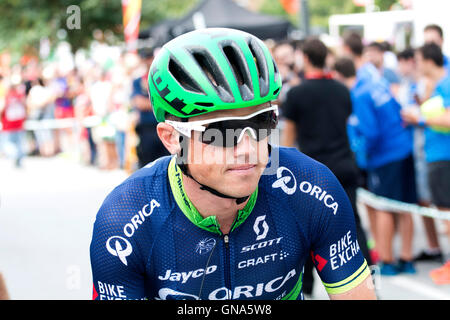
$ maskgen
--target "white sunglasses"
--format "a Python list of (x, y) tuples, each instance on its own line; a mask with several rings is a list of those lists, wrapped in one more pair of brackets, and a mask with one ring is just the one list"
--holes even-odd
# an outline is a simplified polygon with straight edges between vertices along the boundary
[(165, 123), (167, 123), (173, 127), (179, 132), (184, 135), (190, 138), (192, 130), (196, 131), (203, 132), (208, 128), (204, 126), (206, 125), (219, 122), (234, 120), (247, 120), (266, 112), (273, 111), (275, 112), (276, 116), (278, 116), (278, 105), (271, 105), (270, 107), (259, 110), (249, 115), (243, 116), (234, 116), (217, 118), (188, 122), (184, 122), (169, 120), (165, 120)]
[[(191, 131), (205, 132), (208, 129), (216, 130), (217, 133), (221, 134), (221, 139), (212, 139), (202, 135), (200, 141), (204, 143), (209, 144), (226, 147), (235, 146), (242, 140), (244, 133), (248, 131), (253, 139), (259, 141), (270, 134), (270, 130), (275, 129), (277, 123), (278, 113), (278, 105), (271, 105), (271, 106), (257, 111), (251, 114), (244, 116), (233, 116), (188, 122), (184, 122), (168, 120), (164, 121), (172, 126), (176, 130), (185, 136), (191, 138)], [(238, 132), (238, 137), (233, 135), (233, 143), (230, 145), (223, 139), (230, 131), (234, 133)]]

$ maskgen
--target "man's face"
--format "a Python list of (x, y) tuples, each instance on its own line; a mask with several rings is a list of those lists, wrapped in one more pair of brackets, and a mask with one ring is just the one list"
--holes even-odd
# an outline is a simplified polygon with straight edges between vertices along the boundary
[(406, 77), (410, 77), (414, 75), (415, 69), (415, 63), (414, 58), (409, 58), (411, 59), (400, 59), (399, 58), (397, 67), (400, 75)]
[(423, 58), (423, 56), (420, 51), (417, 51), (415, 54), (415, 62), (418, 74), (422, 76), (426, 76), (428, 75), (428, 71), (430, 68), (427, 61)]
[(143, 60), (144, 63), (147, 69), (149, 69), (154, 59), (154, 57), (152, 56), (148, 57), (145, 57)]
[(279, 69), (282, 74), (282, 75), (286, 76), (287, 72), (288, 74), (295, 64), (295, 59), (294, 50), (290, 45), (284, 44), (277, 47), (274, 51), (274, 59), (276, 62)]
[[(249, 132), (245, 133), (241, 141), (234, 147), (220, 147), (207, 144), (201, 142), (200, 137), (201, 133), (196, 131), (192, 131), (191, 139), (188, 139), (188, 165), (190, 172), (198, 181), (215, 189), (222, 193), (236, 197), (242, 197), (251, 194), (256, 188), (260, 178), (268, 162), (268, 137), (258, 141), (249, 136)], [(245, 116), (268, 107), (269, 103), (248, 108), (220, 111), (215, 112), (191, 118), (192, 121), (212, 119), (220, 117), (239, 116)]]
[(442, 48), (443, 42), (443, 40), (438, 32), (435, 30), (429, 29), (431, 30), (426, 30), (424, 33), (424, 43), (434, 43), (440, 47)]
[(383, 57), (383, 52), (379, 50), (376, 48), (371, 47), (367, 47), (364, 51), (365, 59), (375, 65), (375, 67), (380, 68), (383, 66), (383, 61), (384, 55)]

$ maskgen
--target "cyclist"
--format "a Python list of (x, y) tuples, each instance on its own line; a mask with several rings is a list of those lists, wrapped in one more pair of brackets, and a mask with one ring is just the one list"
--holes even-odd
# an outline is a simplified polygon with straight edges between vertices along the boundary
[(231, 29), (213, 28), (194, 31), (180, 36), (164, 45), (151, 65), (149, 75), (149, 90), (156, 119), (158, 136), (172, 155), (158, 159), (135, 173), (108, 195), (97, 214), (90, 248), (93, 277), (93, 299), (302, 299), (302, 269), (307, 259), (312, 259), (327, 291), (332, 299), (375, 299), (369, 268), (357, 243), (354, 216), (348, 198), (337, 180), (327, 168), (292, 148), (270, 147), (269, 136), (277, 126), (277, 107), (270, 102), (276, 99), (281, 87), (281, 78), (269, 51), (262, 41), (247, 33)]

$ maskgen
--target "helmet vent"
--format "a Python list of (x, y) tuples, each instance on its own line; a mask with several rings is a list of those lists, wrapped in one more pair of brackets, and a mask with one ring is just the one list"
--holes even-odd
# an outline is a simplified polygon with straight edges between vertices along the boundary
[(204, 93), (196, 82), (189, 75), (184, 69), (179, 62), (172, 57), (171, 57), (169, 62), (168, 69), (169, 71), (172, 75), (179, 83), (185, 90), (191, 91), (204, 94)]
[(239, 61), (235, 51), (234, 50), (231, 46), (225, 46), (223, 48), (225, 55), (230, 63), (231, 66), (235, 75), (236, 80), (239, 86), (243, 85), (244, 83), (244, 74), (241, 69), (241, 64), (237, 61)]
[(222, 48), (225, 56), (227, 59), (232, 69), (243, 100), (246, 101), (254, 99), (253, 87), (249, 70), (246, 64), (246, 60), (244, 54), (238, 49), (236, 44), (232, 43), (226, 43)]
[(276, 63), (272, 57), (272, 61), (274, 68), (274, 81), (276, 82), (277, 80), (280, 76), (278, 68)]
[(221, 70), (213, 57), (211, 57), (207, 52), (197, 51), (191, 53), (193, 57), (200, 67), (204, 73), (211, 84), (217, 92), (222, 101), (229, 102), (234, 102), (231, 90)]
[(248, 44), (257, 68), (261, 98), (267, 95), (269, 91), (269, 74), (267, 65), (264, 53), (260, 46), (254, 41), (250, 39)]

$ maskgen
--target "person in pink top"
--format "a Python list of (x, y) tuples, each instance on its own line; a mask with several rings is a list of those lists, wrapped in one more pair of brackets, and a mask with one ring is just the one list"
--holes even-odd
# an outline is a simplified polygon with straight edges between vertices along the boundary
[(23, 147), (24, 123), (26, 119), (25, 90), (23, 84), (13, 82), (10, 87), (6, 92), (3, 105), (0, 110), (1, 128), (1, 134), (3, 142), (2, 145), (6, 154), (14, 159), (15, 167), (21, 167), (23, 158), (25, 154)]

